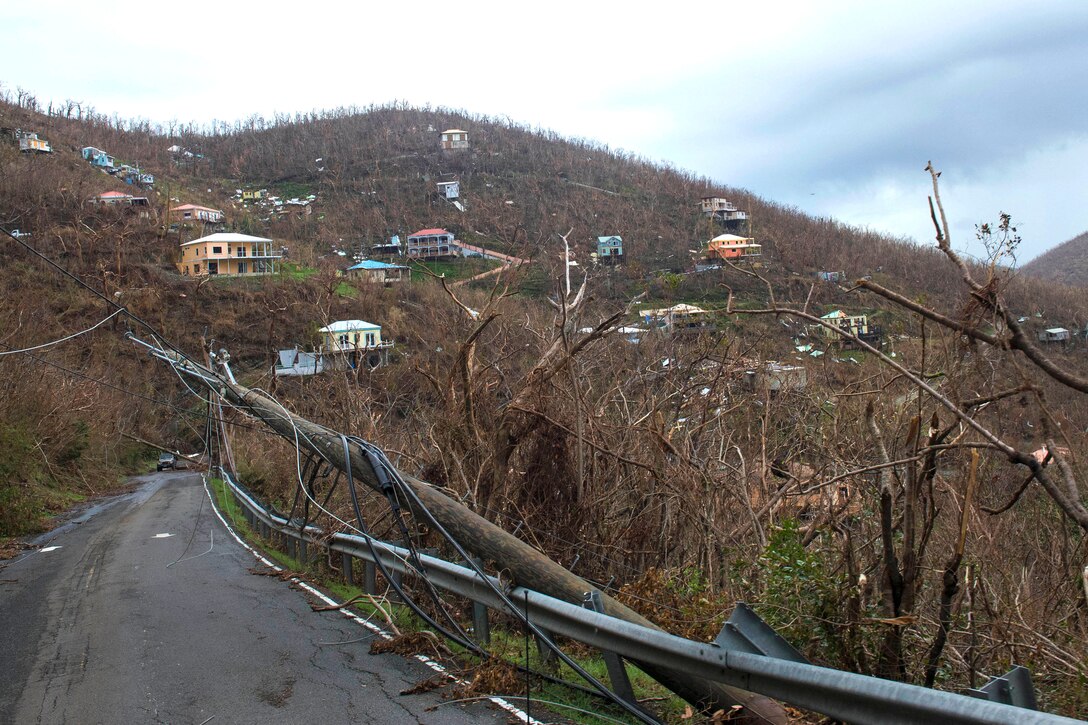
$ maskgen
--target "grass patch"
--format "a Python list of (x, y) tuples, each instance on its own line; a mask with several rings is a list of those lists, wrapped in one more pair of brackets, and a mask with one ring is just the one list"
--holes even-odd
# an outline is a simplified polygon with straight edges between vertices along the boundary
[(312, 267), (307, 267), (293, 263), (285, 262), (280, 265), (278, 274), (282, 277), (297, 280), (305, 280), (317, 274), (317, 269)]
[[(447, 281), (465, 279), (502, 266), (500, 261), (478, 258), (467, 258), (449, 261), (420, 262), (412, 264), (413, 269), (424, 268), (436, 275), (445, 276)], [(416, 272), (423, 279), (428, 279), (427, 275)]]
[(341, 297), (355, 298), (359, 295), (358, 290), (347, 282), (340, 282), (337, 286), (335, 291), (337, 295)]

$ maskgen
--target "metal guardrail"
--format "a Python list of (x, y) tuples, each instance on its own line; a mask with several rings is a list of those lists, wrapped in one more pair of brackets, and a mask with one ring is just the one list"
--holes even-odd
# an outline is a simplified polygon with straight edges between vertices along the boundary
[[(528, 617), (541, 629), (618, 655), (772, 697), (791, 705), (851, 723), (895, 724), (940, 722), (945, 725), (1006, 723), (1012, 725), (1078, 723), (1082, 721), (983, 699), (912, 685), (724, 647), (717, 643), (697, 642), (622, 620), (518, 586), (508, 591), (510, 600), (526, 606)], [(326, 540), (321, 530), (311, 525), (300, 531), (300, 527), (268, 511), (223, 471), (223, 477), (247, 519), (264, 537), (276, 532), (299, 548), (300, 559), (307, 560), (312, 547), (338, 552), (343, 556), (375, 564), (374, 557), (365, 537), (336, 534)], [(473, 569), (420, 553), (419, 558), (431, 583), (438, 588), (500, 612), (506, 609), (495, 593)], [(409, 571), (409, 550), (373, 539), (374, 549), (385, 568), (398, 575)], [(496, 578), (488, 577), (501, 588), (506, 586)]]

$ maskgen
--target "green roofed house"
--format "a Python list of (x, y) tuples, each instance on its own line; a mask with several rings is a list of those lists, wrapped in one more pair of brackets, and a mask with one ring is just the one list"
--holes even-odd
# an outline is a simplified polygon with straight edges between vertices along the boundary
[(373, 368), (388, 360), (388, 350), (394, 346), (392, 340), (382, 340), (381, 326), (362, 320), (344, 320), (333, 322), (317, 331), (323, 335), (320, 352), (325, 361), (325, 369), (357, 369), (362, 361)]

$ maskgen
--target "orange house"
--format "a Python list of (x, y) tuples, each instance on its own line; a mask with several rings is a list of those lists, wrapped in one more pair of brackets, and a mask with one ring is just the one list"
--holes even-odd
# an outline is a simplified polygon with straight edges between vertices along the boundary
[(170, 209), (170, 216), (173, 221), (199, 221), (213, 223), (218, 223), (223, 221), (224, 215), (222, 211), (193, 204), (184, 204)]
[(186, 276), (233, 275), (267, 275), (276, 272), (276, 263), (283, 255), (273, 249), (273, 240), (236, 233), (216, 233), (181, 244), (181, 258), (177, 265), (179, 272)]
[(762, 255), (762, 247), (752, 239), (729, 234), (722, 234), (708, 242), (706, 255), (708, 259), (734, 260)]

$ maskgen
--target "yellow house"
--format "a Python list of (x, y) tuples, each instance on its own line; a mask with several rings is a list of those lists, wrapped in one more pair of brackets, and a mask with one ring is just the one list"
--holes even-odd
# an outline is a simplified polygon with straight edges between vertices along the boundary
[(273, 240), (264, 238), (234, 233), (216, 233), (181, 244), (181, 257), (177, 265), (179, 272), (187, 276), (228, 275), (261, 275), (274, 273), (276, 261), (283, 256), (273, 248)]

